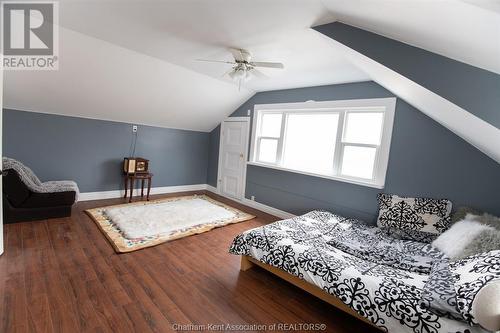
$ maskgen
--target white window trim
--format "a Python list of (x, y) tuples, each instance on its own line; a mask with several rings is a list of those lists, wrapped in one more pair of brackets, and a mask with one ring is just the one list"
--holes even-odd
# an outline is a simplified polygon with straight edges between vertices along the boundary
[[(300, 103), (258, 104), (254, 106), (252, 125), (250, 159), (247, 164), (279, 170), (345, 182), (360, 185), (381, 189), (384, 188), (389, 158), (396, 102), (396, 98), (377, 98), (373, 99), (359, 99), (315, 102), (311, 101)], [(297, 112), (330, 112), (340, 111), (341, 118), (345, 117), (346, 112), (356, 112), (356, 111), (364, 112), (372, 110), (374, 112), (384, 112), (383, 128), (380, 146), (375, 161), (374, 178), (370, 180), (355, 177), (341, 176), (338, 163), (334, 164), (334, 169), (335, 175), (327, 175), (314, 173), (287, 168), (276, 164), (266, 163), (257, 161), (256, 136), (257, 130), (260, 125), (260, 115), (263, 113), (272, 113), (278, 111), (285, 111), (288, 113)], [(342, 146), (349, 145), (348, 143), (342, 143), (341, 137), (345, 123), (344, 119), (339, 119), (339, 127), (337, 131), (337, 142), (340, 146), (336, 147), (335, 152), (335, 162), (341, 161), (341, 156), (336, 156), (343, 153)], [(282, 123), (282, 129), (281, 138), (278, 143), (284, 139), (284, 133), (285, 127)], [(351, 145), (358, 146), (363, 146), (357, 143)], [(283, 123), (286, 117), (283, 117)], [(277, 153), (280, 154), (280, 148)]]

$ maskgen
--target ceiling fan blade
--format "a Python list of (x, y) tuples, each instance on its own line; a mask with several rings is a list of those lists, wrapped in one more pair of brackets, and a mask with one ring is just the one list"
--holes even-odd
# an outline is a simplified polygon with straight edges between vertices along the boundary
[(269, 77), (260, 71), (254, 68), (253, 69), (249, 71), (249, 73), (257, 78), (262, 79), (268, 79)]
[(234, 80), (236, 76), (236, 72), (233, 70), (232, 70), (227, 73), (230, 78)]
[(235, 70), (232, 68), (231, 68), (225, 72), (221, 77), (223, 77), (228, 76), (232, 78), (230, 74), (231, 73)]
[(251, 55), (247, 50), (234, 48), (229, 48), (229, 50), (233, 56), (236, 62), (237, 61), (243, 61), (250, 62), (251, 58)]
[(255, 67), (261, 67), (272, 68), (283, 69), (284, 67), (285, 66), (281, 63), (273, 62), (252, 62), (249, 64)]
[(218, 63), (235, 64), (236, 64), (235, 62), (227, 61), (214, 60), (202, 59), (196, 59), (196, 61), (209, 62)]

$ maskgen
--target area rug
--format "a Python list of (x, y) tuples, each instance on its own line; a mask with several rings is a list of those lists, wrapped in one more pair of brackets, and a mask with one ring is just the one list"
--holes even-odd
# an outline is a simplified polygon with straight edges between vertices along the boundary
[(129, 252), (157, 245), (172, 240), (208, 231), (214, 228), (251, 219), (256, 216), (251, 215), (204, 195), (191, 195), (146, 201), (89, 209), (85, 211), (94, 221), (118, 253)]

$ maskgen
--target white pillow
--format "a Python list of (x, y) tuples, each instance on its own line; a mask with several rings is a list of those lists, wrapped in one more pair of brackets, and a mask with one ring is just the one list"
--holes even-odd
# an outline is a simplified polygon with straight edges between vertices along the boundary
[(462, 252), (479, 234), (486, 230), (495, 230), (493, 228), (471, 219), (467, 215), (466, 219), (459, 221), (454, 224), (446, 231), (440, 235), (437, 239), (432, 242), (432, 245), (446, 254), (450, 259), (459, 256)]
[(498, 280), (490, 283), (480, 289), (473, 301), (472, 306), (472, 312), (476, 320), (482, 327), (495, 332), (500, 330), (500, 317), (498, 314), (498, 310), (500, 307), (500, 281)]
[[(449, 262), (449, 268), (454, 280), (454, 287), (456, 294), (456, 302), (458, 309), (462, 314), (463, 318), (470, 324), (477, 324), (479, 320), (483, 320), (484, 316), (480, 315), (476, 318), (477, 312), (473, 308), (473, 304), (479, 292), (492, 283), (500, 279), (500, 250), (495, 250), (486, 252), (467, 257), (467, 258)], [(496, 316), (498, 316), (498, 309), (496, 309)]]

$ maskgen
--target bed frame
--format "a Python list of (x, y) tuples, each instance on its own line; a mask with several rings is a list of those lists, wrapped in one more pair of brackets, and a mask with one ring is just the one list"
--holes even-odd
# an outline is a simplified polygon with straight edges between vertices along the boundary
[(307, 292), (315, 296), (341, 310), (363, 321), (380, 330), (380, 328), (375, 325), (368, 319), (360, 315), (336, 297), (327, 293), (322, 289), (280, 269), (261, 262), (249, 256), (241, 255), (241, 264), (240, 271), (246, 271), (256, 265), (268, 271)]

